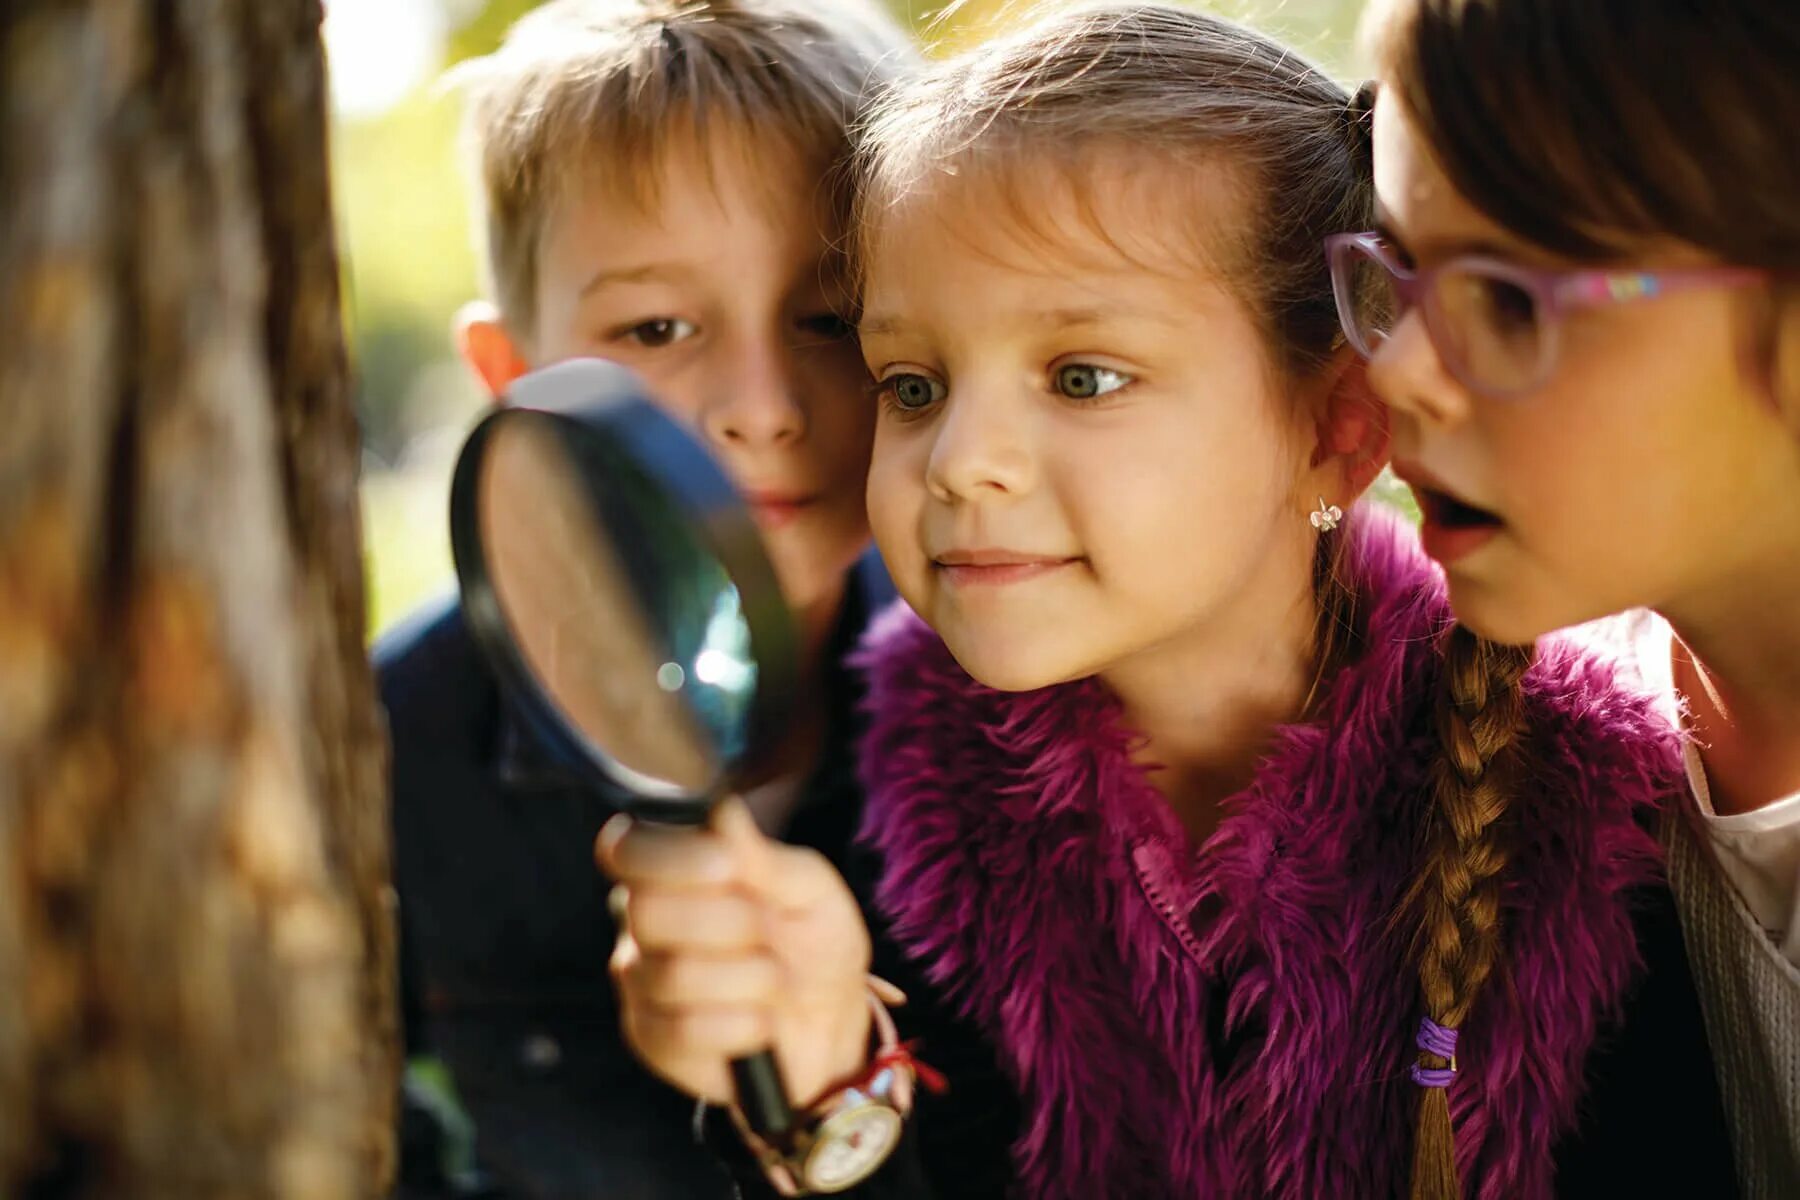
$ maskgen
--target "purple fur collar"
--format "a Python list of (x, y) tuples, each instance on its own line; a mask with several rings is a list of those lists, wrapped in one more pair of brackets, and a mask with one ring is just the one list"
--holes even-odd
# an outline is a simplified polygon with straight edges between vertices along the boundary
[[(1412, 870), (1434, 745), (1428, 722), (1438, 663), (1433, 644), (1449, 618), (1438, 577), (1403, 525), (1362, 511), (1345, 527), (1373, 650), (1331, 683), (1322, 723), (1282, 729), (1251, 787), (1229, 801), (1218, 832), (1197, 850), (1128, 756), (1131, 742), (1104, 687), (1091, 680), (1025, 694), (1000, 694), (969, 679), (931, 631), (901, 605), (874, 625), (861, 659), (870, 672), (866, 836), (886, 860), (879, 898), (903, 947), (924, 963), (953, 1006), (986, 1030), (1023, 1099), (1025, 1130), (1013, 1153), (1024, 1193), (1033, 1197), (1180, 1196), (1385, 1197), (1404, 1194), (1417, 1089), (1406, 1077), (1420, 1008), (1405, 945), (1413, 930), (1390, 926)], [(1655, 880), (1660, 866), (1646, 811), (1674, 789), (1678, 770), (1664, 725), (1568, 642), (1549, 645), (1526, 682), (1530, 714), (1549, 766), (1517, 808), (1519, 843), (1506, 891), (1507, 958), (1461, 1035), (1460, 1071), (1450, 1091), (1466, 1188), (1481, 1200), (1551, 1195), (1554, 1145), (1574, 1125), (1586, 1052), (1640, 967), (1625, 890)]]

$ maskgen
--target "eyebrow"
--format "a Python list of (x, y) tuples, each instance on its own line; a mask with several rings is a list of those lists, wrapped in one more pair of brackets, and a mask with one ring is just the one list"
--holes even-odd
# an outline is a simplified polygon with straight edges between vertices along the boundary
[(606, 286), (624, 283), (638, 283), (675, 278), (691, 273), (684, 265), (672, 262), (656, 262), (621, 268), (603, 268), (588, 279), (579, 292), (579, 296), (583, 298)]
[[(1123, 319), (1157, 321), (1163, 323), (1173, 323), (1175, 319), (1171, 313), (1122, 309), (1076, 308), (1057, 308), (1045, 310), (1031, 310), (1017, 314), (1018, 321), (1039, 328), (1059, 331), (1092, 327)], [(861, 336), (886, 336), (911, 329), (915, 324), (895, 315), (878, 314), (866, 317), (859, 323), (858, 331)]]
[(898, 318), (885, 315), (872, 316), (865, 314), (856, 327), (860, 336), (880, 336), (893, 334), (906, 327), (906, 323)]
[[(688, 279), (698, 273), (693, 267), (685, 263), (674, 261), (664, 261), (617, 268), (603, 268), (586, 281), (577, 296), (583, 300), (596, 291), (611, 285), (666, 281), (670, 282)], [(830, 287), (841, 278), (842, 270), (837, 265), (838, 260), (831, 255), (822, 255), (802, 271), (798, 279)]]

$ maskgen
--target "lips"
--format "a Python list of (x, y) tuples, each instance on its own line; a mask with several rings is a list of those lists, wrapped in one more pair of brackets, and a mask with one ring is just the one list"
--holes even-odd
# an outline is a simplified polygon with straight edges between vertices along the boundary
[(1074, 556), (1041, 554), (1000, 548), (963, 548), (943, 552), (933, 557), (932, 564), (948, 582), (957, 586), (994, 586), (1018, 583), (1043, 577), (1076, 564), (1080, 559)]
[(1488, 543), (1505, 527), (1499, 515), (1466, 501), (1424, 470), (1413, 465), (1396, 463), (1395, 472), (1411, 487), (1422, 513), (1421, 542), (1429, 555), (1446, 566), (1467, 556)]
[(816, 494), (774, 489), (744, 489), (742, 494), (756, 521), (765, 529), (781, 528), (802, 516), (820, 499)]

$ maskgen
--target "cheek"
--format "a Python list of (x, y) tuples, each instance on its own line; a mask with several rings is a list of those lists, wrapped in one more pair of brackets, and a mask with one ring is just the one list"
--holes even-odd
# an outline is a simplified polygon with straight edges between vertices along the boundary
[(868, 394), (868, 372), (853, 342), (842, 346), (818, 350), (810, 354), (805, 367), (808, 377), (806, 391), (811, 398), (808, 415), (809, 438), (826, 469), (837, 476), (861, 478), (869, 463), (876, 421), (877, 401)]
[(1757, 475), (1752, 459), (1765, 440), (1747, 418), (1754, 411), (1723, 329), (1707, 329), (1704, 314), (1666, 312), (1619, 313), (1617, 325), (1575, 329), (1551, 387), (1513, 403), (1495, 402), (1482, 407), (1479, 426), (1489, 479), (1495, 486), (1522, 557), (1484, 578), (1480, 618), (1535, 633), (1631, 607), (1667, 604), (1730, 552), (1736, 532), (1754, 520), (1746, 513), (1743, 483)]
[(924, 471), (929, 444), (924, 438), (895, 432), (884, 423), (876, 427), (866, 493), (870, 527), (879, 550), (898, 583), (903, 585), (902, 576), (913, 574), (924, 557), (918, 541), (918, 519), (926, 498)]
[[(1235, 576), (1251, 561), (1272, 550), (1270, 534), (1287, 507), (1274, 488), (1273, 472), (1245, 470), (1240, 462), (1231, 470), (1207, 470), (1200, 463), (1163, 465), (1114, 480), (1114, 486), (1100, 492), (1106, 481), (1094, 478), (1083, 485), (1099, 500), (1087, 506), (1088, 524), (1109, 558), (1117, 557), (1118, 567), (1148, 579), (1186, 578), (1192, 584), (1206, 585), (1207, 580)], [(1304, 514), (1295, 519), (1304, 525)]]
[(1642, 483), (1657, 487), (1657, 481), (1641, 480), (1641, 448), (1632, 441), (1647, 430), (1620, 428), (1618, 407), (1611, 397), (1579, 386), (1582, 381), (1572, 375), (1551, 388), (1516, 404), (1493, 402), (1483, 418), (1490, 457), (1486, 467), (1513, 539), (1530, 561), (1509, 572), (1503, 589), (1519, 601), (1519, 616), (1561, 625), (1566, 614), (1585, 618), (1590, 608), (1610, 607), (1618, 588), (1634, 589), (1633, 579), (1644, 573), (1642, 532), (1628, 526)]
[[(1259, 524), (1268, 507), (1285, 502), (1301, 467), (1298, 444), (1259, 396), (1226, 394), (1195, 405), (1184, 405), (1164, 418), (1131, 432), (1130, 443), (1079, 453), (1075, 460), (1088, 493), (1135, 525), (1185, 531), (1193, 538), (1215, 524)], [(1097, 482), (1099, 474), (1107, 477), (1104, 486)]]
[[(541, 366), (578, 357), (592, 357), (598, 355), (600, 338), (598, 328), (583, 313), (579, 298), (584, 281), (566, 277), (547, 264), (541, 264), (534, 313), (534, 365)], [(637, 369), (637, 364), (627, 364)]]
[(1495, 402), (1487, 413), (1499, 482), (1542, 531), (1561, 534), (1576, 553), (1608, 558), (1682, 524), (1707, 501), (1706, 477), (1730, 477), (1740, 432), (1733, 409), (1739, 398), (1724, 329), (1706, 330), (1666, 313), (1630, 314), (1655, 320), (1618, 321), (1618, 327), (1572, 338), (1553, 386), (1516, 403)]
[(533, 366), (543, 366), (592, 353), (570, 327), (568, 315), (553, 305), (547, 306), (540, 302), (537, 328), (532, 341)]
[(1577, 380), (1563, 379), (1552, 387), (1521, 400), (1484, 401), (1473, 426), (1479, 431), (1479, 444), (1486, 448), (1486, 471), (1499, 495), (1512, 499), (1509, 507), (1531, 515), (1562, 513), (1566, 518), (1591, 479), (1606, 470), (1615, 444), (1606, 437), (1611, 418), (1606, 406)]
[(1124, 439), (1085, 438), (1057, 468), (1063, 506), (1099, 576), (1129, 586), (1142, 604), (1185, 611), (1195, 597), (1242, 579), (1280, 546), (1284, 521), (1297, 533), (1310, 532), (1306, 514), (1291, 502), (1295, 467), (1277, 429), (1256, 418), (1255, 397), (1245, 397), (1212, 418), (1162, 422)]

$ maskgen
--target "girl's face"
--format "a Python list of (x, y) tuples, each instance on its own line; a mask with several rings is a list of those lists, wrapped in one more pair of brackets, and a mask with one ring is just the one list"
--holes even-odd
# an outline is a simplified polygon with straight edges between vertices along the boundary
[[(900, 592), (976, 679), (1002, 690), (1028, 690), (1106, 671), (1146, 652), (1254, 646), (1312, 604), (1309, 454), (1316, 441), (1302, 403), (1280, 393), (1253, 318), (1215, 275), (1178, 264), (1173, 244), (1145, 234), (1179, 218), (1140, 165), (1132, 174), (1096, 163), (1082, 187), (1103, 202), (1088, 207), (1065, 182), (1030, 190), (1038, 236), (1020, 231), (990, 187), (951, 178), (882, 212), (867, 264), (862, 348), (880, 397), (868, 499), (873, 533)], [(1222, 190), (1215, 212), (1237, 212), (1236, 201)]]
[[(1764, 300), (1757, 288), (1705, 288), (1632, 303), (1571, 311), (1562, 317), (1559, 350), (1547, 382), (1522, 396), (1487, 398), (1469, 393), (1440, 363), (1417, 311), (1403, 317), (1370, 362), (1371, 383), (1392, 408), (1395, 469), (1420, 492), (1428, 539), (1445, 567), (1458, 616), (1497, 641), (1524, 642), (1551, 630), (1641, 605), (1675, 616), (1720, 608), (1718, 598), (1751, 585), (1761, 564), (1800, 538), (1800, 445), (1758, 377), (1752, 309)], [(1580, 265), (1557, 261), (1499, 228), (1457, 193), (1390, 89), (1377, 104), (1374, 125), (1375, 182), (1385, 229), (1419, 268), (1474, 252), (1553, 270)], [(1628, 266), (1667, 268), (1711, 265), (1689, 248), (1648, 249)]]

